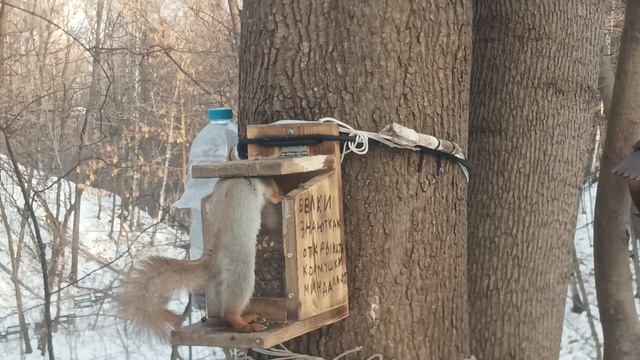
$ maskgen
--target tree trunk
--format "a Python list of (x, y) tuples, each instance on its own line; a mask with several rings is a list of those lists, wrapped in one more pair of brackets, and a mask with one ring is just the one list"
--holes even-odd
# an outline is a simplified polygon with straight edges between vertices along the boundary
[(85, 111), (84, 118), (80, 131), (80, 140), (77, 155), (78, 167), (75, 188), (75, 210), (72, 234), (72, 259), (70, 277), (73, 282), (77, 279), (78, 263), (79, 235), (79, 220), (81, 216), (81, 200), (84, 187), (81, 183), (81, 165), (85, 143), (85, 138), (90, 122), (95, 120), (99, 111), (98, 104), (98, 100), (100, 88), (100, 73), (102, 69), (100, 68), (101, 49), (102, 19), (105, 0), (99, 0), (97, 3), (96, 14), (95, 37), (93, 54), (91, 83), (90, 84), (88, 105)]
[(232, 28), (232, 34), (233, 38), (234, 50), (237, 52), (239, 48), (240, 40), (241, 29), (240, 24), (240, 9), (237, 0), (227, 0), (231, 22)]
[(631, 208), (630, 216), (629, 237), (632, 244), (633, 265), (635, 277), (634, 277), (636, 285), (636, 292), (635, 297), (640, 299), (640, 253), (639, 249), (640, 231), (640, 212), (632, 203)]
[[(29, 355), (33, 352), (29, 337), (28, 330), (24, 313), (22, 299), (22, 294), (20, 286), (20, 281), (18, 275), (21, 258), (20, 243), (17, 249), (14, 246), (13, 237), (8, 219), (5, 210), (4, 204), (0, 199), (0, 208), (2, 220), (6, 232), (9, 254), (11, 262), (11, 279), (15, 289), (16, 307), (20, 329), (20, 335), (24, 342), (25, 347), (24, 352)], [(4, 44), (6, 33), (6, 24), (8, 16), (8, 7), (0, 3), (0, 83), (5, 83), (5, 80), (1, 78), (6, 74), (4, 68)]]
[(20, 336), (24, 342), (25, 348), (24, 352), (27, 354), (33, 353), (23, 308), (21, 285), (21, 281), (19, 279), (19, 271), (21, 259), (20, 252), (17, 252), (14, 243), (12, 230), (5, 209), (5, 205), (0, 194), (0, 216), (6, 232), (7, 244), (7, 248), (10, 256), (11, 266), (10, 276), (15, 290), (16, 309), (18, 316), (18, 321), (20, 329)]
[[(12, 166), (24, 203), (25, 211), (28, 213), (32, 223), (35, 240), (35, 244), (38, 250), (38, 256), (42, 273), (44, 300), (44, 320), (46, 328), (46, 346), (50, 360), (55, 360), (51, 327), (51, 315), (50, 311), (51, 299), (51, 295), (49, 285), (49, 279), (46, 252), (46, 246), (42, 237), (37, 217), (34, 209), (32, 205), (33, 203), (32, 199), (24, 178), (17, 161), (11, 145), (11, 141), (8, 134), (3, 131), (4, 140), (8, 156)], [(44, 349), (42, 355), (45, 356)]]
[(75, 281), (78, 277), (78, 262), (79, 242), (79, 237), (81, 213), (81, 206), (82, 194), (84, 190), (82, 184), (75, 183), (75, 190), (74, 211), (74, 216), (72, 230), (71, 263), (70, 280)]
[[(281, 119), (317, 119), (323, 116), (333, 116), (363, 130), (376, 131), (395, 121), (419, 131), (453, 140), (466, 147), (471, 33), (471, 1), (450, 2), (438, 0), (420, 1), (295, 1), (286, 3), (259, 1), (244, 3), (240, 62), (240, 124), (267, 123)], [(345, 205), (345, 231), (349, 273), (350, 317), (346, 320), (303, 337), (294, 343), (298, 352), (318, 354), (329, 358), (358, 346), (365, 348), (355, 356), (363, 358), (379, 353), (385, 359), (463, 359), (468, 356), (468, 325), (466, 259), (466, 180), (459, 167), (445, 163), (440, 176), (434, 176), (433, 160), (422, 175), (417, 173), (419, 154), (410, 151), (393, 149), (373, 143), (365, 157), (348, 156), (343, 164), (343, 186)]]
[(605, 118), (609, 117), (614, 84), (614, 75), (610, 57), (605, 44), (601, 50), (598, 81), (598, 88), (603, 104)]
[(595, 116), (594, 130), (591, 141), (591, 160), (587, 167), (587, 176), (597, 182), (597, 176), (600, 169), (600, 160), (605, 139), (607, 119), (609, 118), (614, 82), (614, 74), (607, 44), (603, 43), (601, 50), (598, 81), (598, 89), (602, 103), (604, 116)]
[(596, 352), (596, 360), (602, 360), (602, 346), (596, 328), (593, 315), (591, 311), (590, 303), (587, 292), (585, 287), (580, 268), (580, 261), (576, 253), (575, 244), (572, 244), (571, 248), (573, 265), (573, 269), (575, 276), (576, 281), (579, 286), (579, 291), (582, 298), (582, 302), (583, 310), (585, 310), (591, 334), (593, 338)]
[[(174, 130), (177, 113), (176, 103), (179, 95), (183, 92), (182, 85), (182, 76), (177, 75), (173, 100), (170, 107), (168, 116), (170, 120), (169, 129), (169, 133), (167, 141), (163, 170), (162, 181), (160, 189), (159, 208), (156, 220), (159, 223), (163, 218), (167, 207), (165, 205), (166, 189), (167, 187), (171, 161), (173, 153)], [(158, 227), (154, 227), (154, 235)], [(155, 239), (155, 236), (151, 237)]]
[[(5, 77), (4, 66), (4, 42), (6, 34), (6, 24), (6, 20), (8, 16), (8, 7), (3, 4), (0, 4), (0, 76)], [(3, 82), (4, 84), (4, 79)]]
[(573, 1), (494, 1), (475, 1), (470, 129), (470, 159), (474, 166), (469, 192), (469, 291), (471, 335), (471, 352), (480, 360), (507, 359), (558, 359), (568, 276), (570, 269), (570, 248), (574, 233), (587, 147), (589, 122), (594, 108), (603, 10), (597, 2)]
[(108, 237), (111, 239), (113, 239), (114, 228), (116, 216), (116, 211), (117, 205), (116, 198), (117, 196), (113, 193), (110, 195), (112, 199), (111, 208), (111, 215), (110, 217)]
[(640, 71), (640, 5), (640, 1), (634, 0), (626, 2), (626, 13), (614, 87), (611, 108), (601, 166), (595, 209), (594, 241), (596, 281), (597, 294), (604, 337), (604, 360), (637, 359), (640, 340), (640, 324), (634, 304), (626, 231), (629, 223), (629, 215), (630, 201), (625, 179), (611, 173), (613, 168), (631, 149), (640, 136)]

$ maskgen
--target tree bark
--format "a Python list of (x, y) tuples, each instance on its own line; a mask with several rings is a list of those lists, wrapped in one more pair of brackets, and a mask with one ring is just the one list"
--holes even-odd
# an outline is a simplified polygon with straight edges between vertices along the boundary
[(635, 0), (626, 2), (625, 19), (614, 87), (611, 108), (603, 154), (595, 207), (594, 246), (597, 296), (604, 337), (604, 360), (637, 359), (640, 340), (640, 323), (634, 304), (626, 231), (629, 223), (630, 200), (625, 179), (611, 173), (613, 168), (631, 149), (640, 136), (640, 71), (640, 1)]
[(469, 192), (469, 289), (471, 336), (471, 352), (480, 360), (507, 359), (558, 359), (568, 276), (570, 269), (570, 248), (574, 233), (587, 148), (589, 122), (594, 108), (601, 34), (604, 9), (597, 2), (573, 1), (475, 1), (470, 129), (470, 159), (474, 166)]
[(603, 46), (601, 50), (598, 81), (598, 89), (603, 105), (605, 118), (609, 117), (614, 85), (614, 75), (611, 61), (611, 57), (608, 52), (606, 46)]
[[(6, 20), (8, 16), (8, 7), (3, 4), (0, 4), (0, 76), (4, 77), (5, 73), (4, 72), (4, 42), (6, 34), (6, 29), (5, 31), (6, 25)], [(4, 79), (3, 82), (4, 84)]]
[[(333, 116), (363, 130), (376, 131), (395, 121), (423, 133), (434, 134), (457, 142), (466, 149), (471, 35), (471, 1), (450, 2), (438, 0), (420, 1), (297, 1), (288, 2), (244, 2), (240, 63), (240, 113), (241, 135), (247, 123), (267, 123), (281, 119), (317, 119), (323, 116)], [(466, 258), (466, 180), (459, 167), (445, 163), (440, 176), (436, 178), (432, 160), (423, 175), (417, 173), (419, 155), (410, 151), (393, 149), (373, 143), (364, 157), (348, 156), (343, 164), (343, 185), (351, 315), (347, 320), (300, 338), (293, 347), (299, 352), (317, 354), (329, 358), (358, 346), (365, 348), (355, 355), (364, 358), (377, 353), (386, 359), (462, 359), (468, 356), (468, 326)]]
[(640, 234), (640, 211), (632, 204), (632, 209), (630, 212), (630, 216), (629, 237), (632, 244), (633, 265), (634, 271), (636, 287), (636, 292), (635, 297), (640, 299), (640, 256), (639, 246)]
[(227, 0), (231, 22), (232, 27), (234, 48), (235, 51), (238, 52), (240, 44), (241, 25), (240, 20), (240, 9), (237, 0)]

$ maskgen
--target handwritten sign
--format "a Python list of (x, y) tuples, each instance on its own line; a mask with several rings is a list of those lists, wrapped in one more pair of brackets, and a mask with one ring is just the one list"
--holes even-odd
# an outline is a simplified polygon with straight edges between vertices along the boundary
[(346, 261), (341, 214), (342, 212), (340, 194), (336, 182), (336, 177), (328, 174), (315, 182), (308, 188), (296, 195), (294, 202), (295, 221), (296, 227), (298, 270), (298, 286), (301, 296), (301, 303), (300, 316), (304, 318), (330, 309), (335, 306), (346, 302), (347, 292)]

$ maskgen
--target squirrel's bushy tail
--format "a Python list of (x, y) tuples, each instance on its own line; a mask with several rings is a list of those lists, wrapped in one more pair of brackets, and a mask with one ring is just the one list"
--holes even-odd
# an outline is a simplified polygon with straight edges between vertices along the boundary
[(133, 325), (137, 329), (145, 334), (154, 336), (167, 341), (171, 331), (179, 327), (186, 318), (182, 315), (177, 314), (167, 309), (167, 304), (176, 290), (185, 289), (189, 291), (204, 290), (209, 282), (214, 278), (207, 264), (197, 261), (189, 261), (173, 259), (164, 257), (154, 256), (140, 262), (139, 266), (135, 267), (123, 283), (118, 298), (118, 304), (121, 316)]

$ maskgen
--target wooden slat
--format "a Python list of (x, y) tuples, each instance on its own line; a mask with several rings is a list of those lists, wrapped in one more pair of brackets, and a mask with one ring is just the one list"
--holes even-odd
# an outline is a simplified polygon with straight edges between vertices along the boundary
[(327, 325), (334, 323), (347, 317), (349, 313), (347, 306), (340, 306), (321, 314), (307, 319), (286, 324), (272, 324), (270, 328), (262, 332), (254, 333), (240, 333), (219, 327), (210, 327), (200, 323), (191, 325), (172, 332), (171, 337), (171, 344), (178, 346), (203, 346), (212, 347), (269, 348)]
[[(285, 259), (285, 293), (287, 317), (292, 320), (297, 320), (299, 312), (300, 304), (297, 274), (297, 251), (294, 213), (294, 199), (288, 195), (283, 200), (283, 247)], [(289, 297), (291, 293), (294, 297)]]
[(219, 164), (195, 165), (192, 168), (192, 174), (193, 178), (216, 178), (239, 177), (274, 176), (320, 171), (329, 171), (335, 168), (336, 164), (336, 156), (317, 155), (295, 158), (256, 160), (243, 160), (231, 161)]
[(293, 124), (267, 124), (251, 125), (247, 126), (247, 139), (253, 139), (271, 136), (285, 136), (293, 134), (300, 135), (338, 135), (338, 128), (336, 124), (332, 123), (299, 123)]
[[(277, 136), (276, 137), (308, 135), (339, 135), (338, 126), (333, 123), (306, 123), (302, 124), (283, 124), (251, 125), (247, 126), (247, 139), (253, 139)], [(248, 159), (261, 159), (278, 158), (283, 155), (284, 147), (277, 147), (265, 146), (258, 144), (248, 144)], [(339, 141), (325, 141), (319, 144), (300, 147), (307, 150), (309, 156), (318, 155), (330, 155), (339, 153)]]

